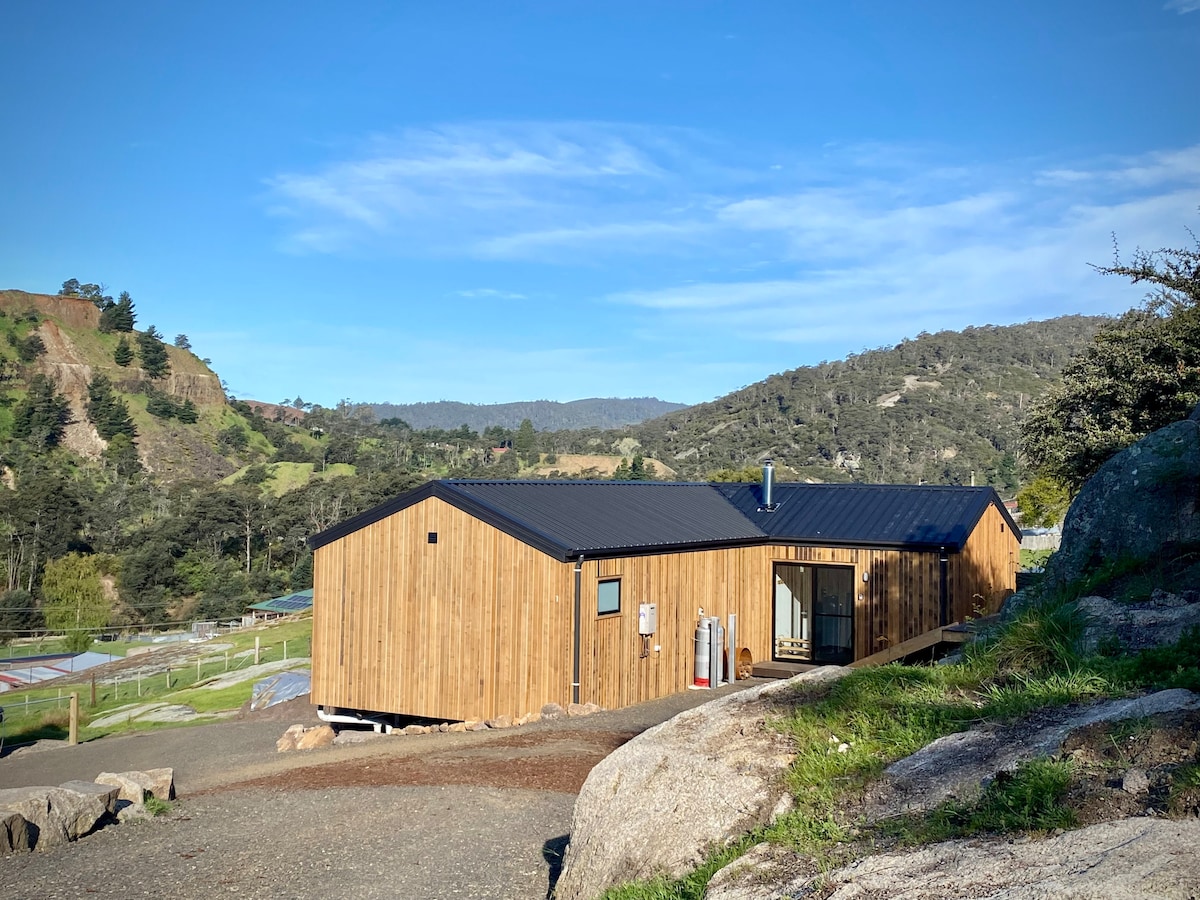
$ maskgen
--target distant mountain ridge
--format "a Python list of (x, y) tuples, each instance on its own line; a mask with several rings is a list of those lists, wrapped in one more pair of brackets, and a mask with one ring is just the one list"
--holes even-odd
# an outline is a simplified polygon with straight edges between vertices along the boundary
[(682, 478), (704, 478), (717, 471), (755, 466), (768, 456), (784, 467), (782, 477), (900, 483), (994, 484), (1006, 494), (1016, 490), (1020, 467), (1018, 427), (1030, 402), (1059, 381), (1063, 366), (1089, 343), (1108, 317), (1071, 315), (1043, 321), (922, 334), (899, 344), (777, 374), (730, 394), (605, 436), (625, 454), (636, 448), (675, 467)]
[(472, 431), (481, 432), (494, 425), (515, 430), (524, 419), (529, 419), (537, 431), (622, 428), (686, 408), (686, 404), (673, 403), (650, 397), (635, 398), (589, 398), (566, 402), (542, 400), (496, 404), (473, 404), (450, 401), (426, 402), (410, 404), (367, 403), (379, 420), (394, 418), (402, 419), (415, 429), (436, 428), (451, 430), (466, 424)]

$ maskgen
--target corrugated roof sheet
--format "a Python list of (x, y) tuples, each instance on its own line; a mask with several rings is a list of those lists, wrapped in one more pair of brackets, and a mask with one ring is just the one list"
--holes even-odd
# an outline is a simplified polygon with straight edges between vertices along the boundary
[(839, 544), (867, 544), (879, 546), (926, 546), (960, 550), (987, 506), (998, 498), (991, 487), (980, 487), (850, 484), (783, 484), (774, 485), (774, 512), (762, 511), (762, 486), (755, 484), (724, 484), (716, 486), (740, 512), (773, 538)]
[(760, 484), (568, 481), (486, 481), (454, 480), (431, 482), (308, 539), (314, 550), (425, 499), (437, 497), (561, 560), (581, 555), (620, 555), (773, 541), (880, 546), (944, 547), (959, 551), (988, 504), (995, 502), (1011, 526), (1011, 520), (991, 487), (838, 484), (776, 484), (774, 512), (763, 511)]
[(15, 658), (3, 660), (0, 666), (0, 692), (47, 681), (69, 674), (80, 672), (111, 661), (113, 656), (86, 650), (81, 654), (31, 657), (25, 659)]
[(446, 491), (470, 499), (508, 522), (541, 535), (565, 556), (606, 551), (647, 549), (759, 540), (767, 536), (709, 485), (662, 482), (534, 482), (454, 481), (445, 483)]

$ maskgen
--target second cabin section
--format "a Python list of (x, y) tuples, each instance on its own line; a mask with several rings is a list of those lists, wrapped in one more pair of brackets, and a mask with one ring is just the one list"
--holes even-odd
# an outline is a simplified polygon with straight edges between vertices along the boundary
[(693, 683), (696, 626), (699, 616), (737, 619), (728, 665), (744, 668), (894, 659), (948, 625), (994, 611), (1015, 586), (1019, 534), (992, 488), (928, 486), (773, 484), (769, 467), (761, 484), (626, 482), (434, 481), (314, 537), (313, 701), (328, 708), (455, 720), (524, 715), (547, 703), (594, 702), (607, 709), (625, 706), (684, 690)]

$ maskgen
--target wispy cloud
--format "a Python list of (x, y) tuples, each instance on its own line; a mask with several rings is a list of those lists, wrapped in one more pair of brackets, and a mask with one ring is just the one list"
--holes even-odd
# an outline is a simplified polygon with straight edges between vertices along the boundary
[[(273, 178), (273, 202), (280, 206), (293, 249), (462, 259), (488, 263), (518, 260), (600, 271), (622, 288), (591, 287), (591, 275), (560, 293), (575, 306), (622, 307), (622, 344), (636, 359), (700, 347), (682, 367), (746, 365), (747, 348), (777, 347), (780, 359), (796, 344), (828, 357), (933, 330), (1041, 318), (1071, 312), (1112, 313), (1137, 303), (1126, 282), (1098, 277), (1087, 263), (1108, 263), (1113, 232), (1125, 248), (1174, 246), (1200, 206), (1200, 145), (1095, 159), (1003, 160), (964, 164), (946, 147), (829, 144), (803, 151), (742, 147), (694, 133), (615, 125), (565, 123), (556, 125), (475, 125), (416, 132), (377, 142), (361, 158)], [(525, 299), (531, 292), (488, 287), (459, 290), (455, 295), (470, 299)]]
[(922, 331), (1045, 317), (1070, 312), (1117, 312), (1136, 303), (1126, 282), (1098, 278), (1087, 263), (1107, 263), (1113, 232), (1127, 249), (1178, 244), (1200, 203), (1200, 146), (1050, 169), (1012, 165), (963, 179), (929, 179), (920, 167), (884, 180), (871, 173), (847, 171), (841, 185), (734, 201), (715, 211), (716, 218), (735, 233), (773, 238), (778, 251), (772, 274), (749, 281), (730, 270), (731, 277), (609, 293), (606, 301), (642, 311), (647, 335), (720, 334), (727, 343), (834, 345), (844, 350), (890, 342)]
[(1200, 10), (1200, 0), (1169, 0), (1164, 6), (1164, 10), (1174, 11), (1180, 14), (1184, 14)]
[(272, 211), (292, 226), (285, 243), (293, 251), (338, 252), (366, 247), (378, 252), (481, 256), (521, 253), (523, 247), (563, 243), (547, 235), (621, 225), (648, 197), (663, 193), (657, 184), (679, 176), (675, 147), (667, 136), (634, 127), (585, 123), (487, 123), (407, 131), (397, 137), (374, 139), (353, 159), (332, 163), (313, 172), (284, 172), (267, 179)]
[(523, 299), (527, 299), (527, 295), (521, 293), (488, 288), (461, 290), (456, 292), (456, 296), (471, 299), (506, 299), (510, 300)]

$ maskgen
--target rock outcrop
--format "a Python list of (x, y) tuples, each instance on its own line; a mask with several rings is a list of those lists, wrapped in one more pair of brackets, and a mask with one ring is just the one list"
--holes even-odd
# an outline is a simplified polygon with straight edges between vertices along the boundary
[(1185, 590), (1177, 594), (1157, 589), (1148, 601), (1133, 603), (1121, 603), (1097, 596), (1084, 597), (1076, 604), (1088, 621), (1081, 644), (1085, 652), (1095, 652), (1108, 643), (1114, 642), (1127, 652), (1136, 652), (1153, 647), (1164, 646), (1178, 642), (1187, 628), (1200, 627), (1200, 590)]
[(1102, 701), (1082, 707), (1059, 707), (1045, 710), (1017, 724), (990, 726), (940, 737), (915, 753), (888, 766), (883, 775), (866, 793), (863, 820), (868, 823), (900, 814), (927, 811), (947, 801), (975, 802), (998, 773), (1016, 769), (1022, 762), (1059, 753), (1072, 733), (1096, 723), (1138, 719), (1178, 711), (1200, 709), (1200, 695), (1178, 688), (1135, 698)]
[(1072, 503), (1063, 526), (1062, 546), (1048, 564), (1044, 583), (1053, 588), (1076, 582), (1102, 564), (1126, 560), (1154, 560), (1171, 553), (1200, 545), (1200, 516), (1196, 516), (1200, 495), (1200, 406), (1186, 419), (1154, 432), (1110, 459), (1088, 480)]
[(769, 727), (768, 719), (788, 706), (787, 700), (798, 685), (819, 683), (840, 677), (850, 671), (837, 667), (823, 667), (793, 678), (732, 694), (684, 712), (634, 738), (604, 759), (591, 771), (576, 802), (564, 868), (555, 890), (557, 900), (589, 900), (614, 884), (664, 873), (677, 877), (695, 867), (711, 845), (722, 845), (769, 821), (791, 802), (782, 777), (796, 754), (792, 741)]
[[(821, 876), (822, 897), (832, 900), (974, 900), (978, 897), (1011, 900), (1044, 900), (1051, 897), (1090, 900), (1192, 900), (1200, 883), (1200, 860), (1194, 850), (1200, 835), (1200, 819), (1174, 820), (1131, 818), (1104, 823), (1045, 839), (957, 840), (908, 851), (871, 856)], [(705, 900), (771, 900), (775, 898), (807, 896), (815, 891), (814, 873), (806, 871), (787, 876), (775, 853), (757, 849), (717, 874), (710, 883)]]
[(1038, 898), (1104, 898), (1108, 900), (1184, 900), (1195, 897), (1200, 878), (1200, 861), (1194, 851), (1200, 836), (1200, 820), (1169, 821), (1136, 818), (1104, 823), (1043, 840), (999, 841), (952, 841), (906, 853), (875, 856), (829, 874), (824, 883), (834, 889), (827, 900), (863, 900), (883, 896), (899, 900), (963, 900), (984, 897), (1003, 897), (1007, 900), (1034, 900)]
[[(995, 777), (1031, 759), (1059, 754), (1072, 737), (1097, 724), (1137, 720), (1200, 709), (1200, 695), (1184, 690), (1166, 690), (1142, 697), (1102, 701), (1085, 706), (1047, 709), (1024, 721), (1008, 725), (994, 725), (946, 736), (888, 767), (881, 778), (864, 791), (861, 808), (855, 810), (852, 818), (865, 825), (906, 814), (926, 812), (948, 801), (970, 804), (978, 800)], [(816, 862), (786, 847), (763, 842), (713, 876), (705, 900), (763, 900), (811, 894), (813, 880), (818, 874)], [(1038, 888), (1043, 893), (937, 893), (952, 877), (954, 868), (944, 849), (928, 848), (909, 852), (916, 858), (931, 860), (929, 871), (902, 863), (906, 877), (917, 879), (903, 897), (1045, 897), (1061, 895)], [(833, 896), (856, 897), (891, 897), (902, 881), (879, 888), (883, 893), (852, 893), (862, 866), (873, 873), (869, 859), (840, 871), (846, 881)], [(1150, 786), (1145, 773), (1131, 768), (1120, 782), (1121, 789), (1131, 794), (1144, 794)], [(1044, 851), (1031, 841), (1026, 852), (1031, 858), (1043, 854), (1058, 868), (1060, 846), (1051, 844)], [(909, 855), (896, 853), (879, 859), (907, 859)], [(991, 870), (984, 869), (979, 877), (990, 877)], [(1140, 818), (1129, 821), (1144, 823), (1154, 819)], [(966, 846), (962, 841), (943, 847)], [(1045, 875), (1050, 884), (1058, 875)], [(922, 871), (932, 880), (922, 882)], [(1177, 871), (1174, 862), (1164, 868)]]

